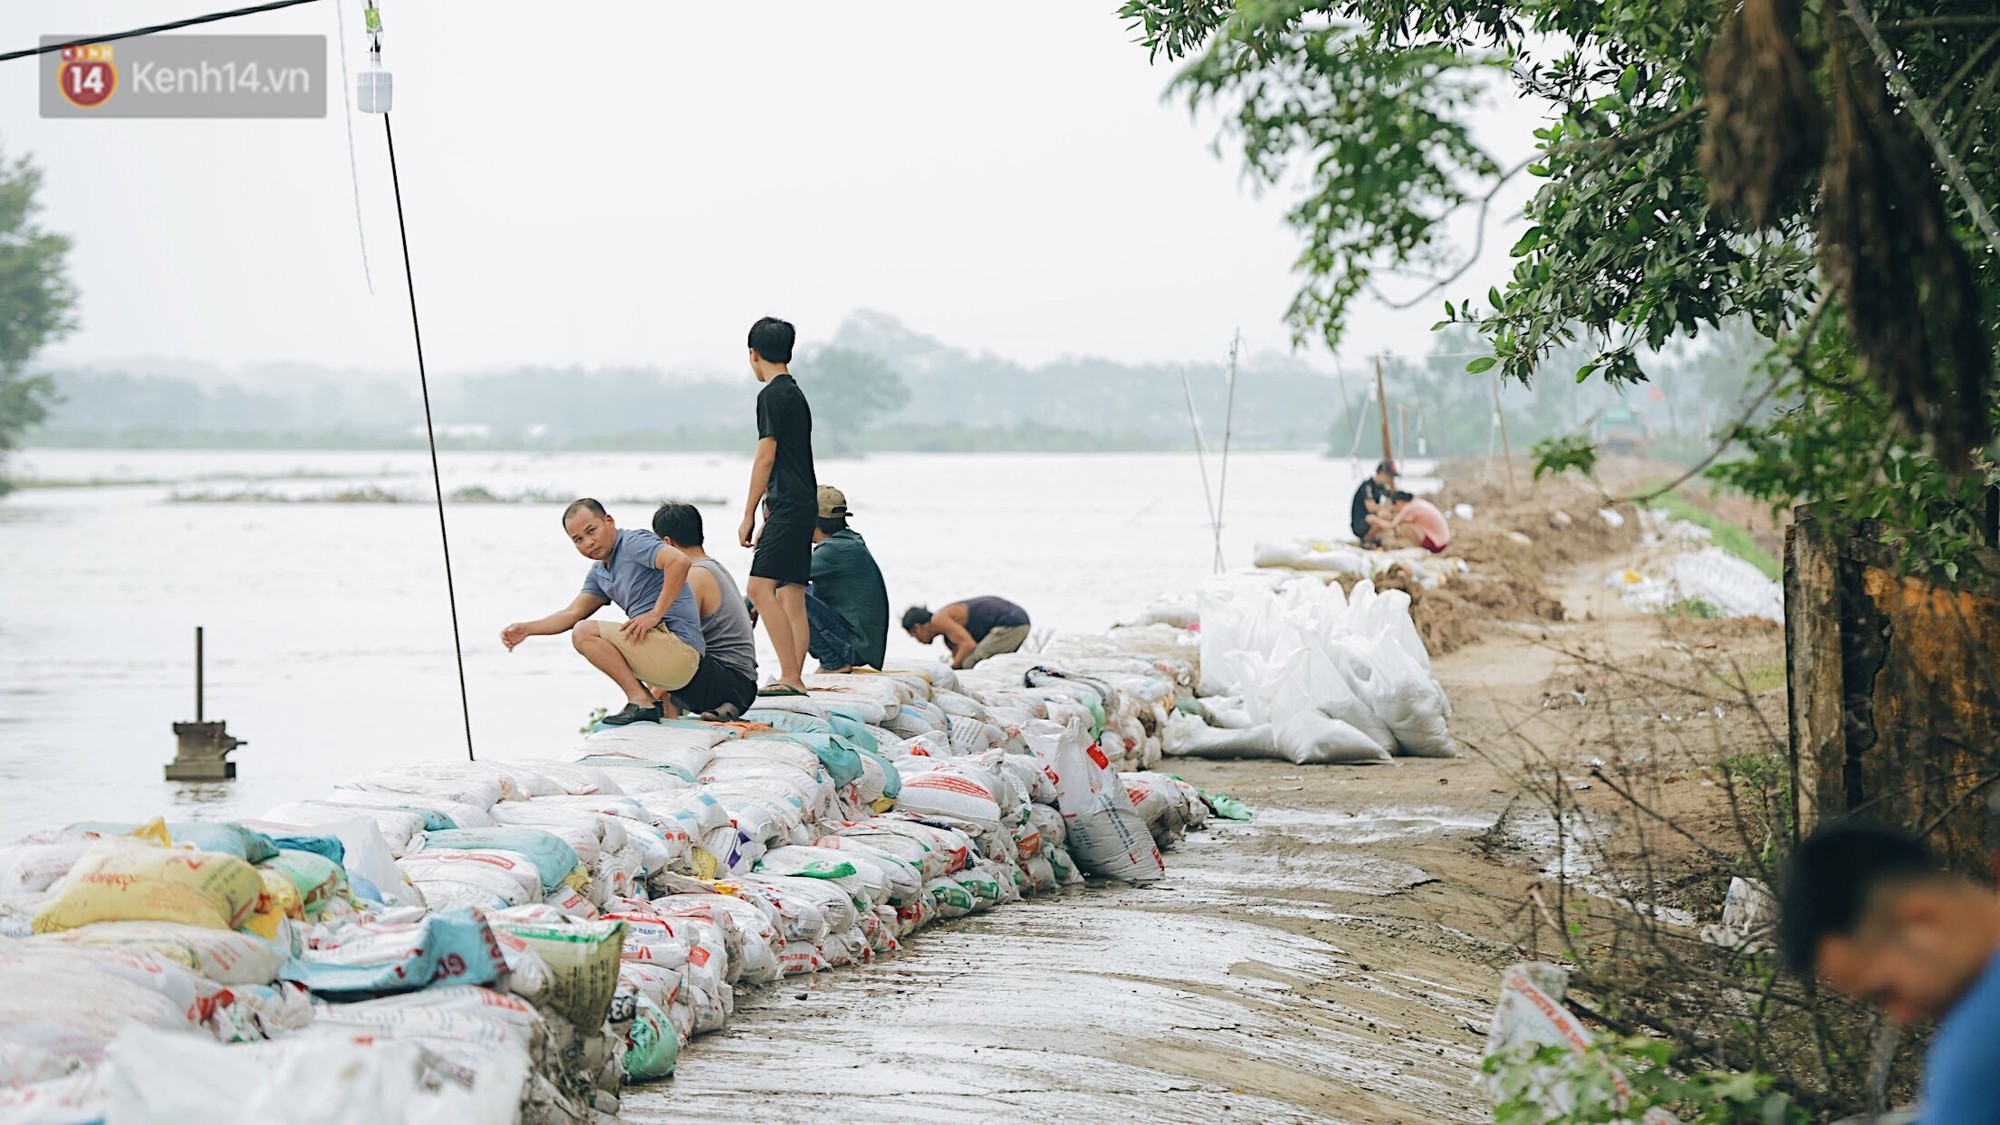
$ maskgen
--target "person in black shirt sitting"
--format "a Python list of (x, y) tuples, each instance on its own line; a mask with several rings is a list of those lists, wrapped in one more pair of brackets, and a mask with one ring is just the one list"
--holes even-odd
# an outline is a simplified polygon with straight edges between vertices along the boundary
[[(1354, 494), (1351, 507), (1351, 529), (1364, 548), (1377, 549), (1383, 547), (1382, 532), (1392, 521), (1393, 505), (1413, 500), (1412, 494), (1394, 489), (1399, 470), (1394, 461), (1385, 459), (1377, 464), (1373, 475), (1358, 486)], [(1370, 521), (1375, 516), (1380, 522)]]

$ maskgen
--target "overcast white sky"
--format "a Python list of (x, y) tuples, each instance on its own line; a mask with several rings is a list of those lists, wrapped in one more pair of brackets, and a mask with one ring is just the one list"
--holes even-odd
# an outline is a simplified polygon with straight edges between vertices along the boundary
[[(1159, 99), (1172, 71), (1150, 64), (1106, 0), (1023, 0), (981, 5), (914, 0), (693, 3), (383, 0), (402, 179), (428, 360), (436, 372), (530, 363), (735, 369), (749, 322), (768, 312), (792, 319), (807, 339), (824, 339), (851, 309), (877, 308), (947, 342), (1032, 363), (1071, 353), (1150, 361), (1219, 358), (1237, 325), (1256, 349), (1283, 347), (1298, 239), (1283, 223), (1284, 197), (1254, 194), (1229, 147), (1213, 155), (1214, 127)], [(45, 223), (72, 236), (83, 328), (47, 356), (62, 363), (165, 356), (233, 365), (278, 360), (393, 371), (413, 364), (381, 118), (353, 116), (373, 297), (364, 285), (340, 101), (319, 121), (40, 120), (33, 64), (0, 66), (0, 144), (10, 156), (27, 150), (45, 170)], [(40, 34), (93, 34), (229, 6), (227, 0), (4, 0), (0, 49), (32, 44)], [(1422, 351), (1443, 296), (1410, 313), (1363, 309), (1342, 352)], [(336, 0), (199, 29), (204, 32), (325, 34), (337, 70)], [(1506, 275), (1505, 229), (1452, 296), (1476, 295)], [(1490, 111), (1492, 141), (1523, 153), (1533, 123), (1515, 106)], [(343, 0), (350, 59), (360, 62), (359, 0)]]

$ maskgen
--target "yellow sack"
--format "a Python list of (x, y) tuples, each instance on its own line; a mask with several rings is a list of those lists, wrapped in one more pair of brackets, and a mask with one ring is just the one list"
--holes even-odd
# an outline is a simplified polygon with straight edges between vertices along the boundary
[(127, 834), (128, 837), (155, 843), (163, 847), (174, 846), (162, 817), (157, 817)]
[(256, 869), (262, 885), (258, 901), (249, 918), (242, 924), (241, 928), (275, 942), (280, 921), (287, 917), (304, 921), (305, 909), (303, 897), (297, 885), (284, 872), (260, 867)]
[(168, 847), (128, 837), (96, 840), (52, 891), (55, 898), (31, 920), (35, 933), (66, 930), (95, 922), (134, 920), (175, 922), (215, 929), (235, 929), (251, 915), (264, 888), (256, 870), (237, 856)]
[(720, 870), (720, 862), (713, 854), (696, 845), (691, 850), (691, 857), (696, 879), (711, 880), (716, 878)]

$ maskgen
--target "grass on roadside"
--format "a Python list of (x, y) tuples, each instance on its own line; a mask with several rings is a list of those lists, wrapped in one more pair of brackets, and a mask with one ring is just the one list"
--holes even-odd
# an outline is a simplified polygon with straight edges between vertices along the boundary
[(1710, 532), (1715, 545), (1753, 565), (1767, 577), (1776, 580), (1782, 578), (1782, 565), (1759, 544), (1750, 532), (1709, 512), (1676, 490), (1649, 500), (1648, 505), (1664, 509), (1672, 520), (1685, 520)]

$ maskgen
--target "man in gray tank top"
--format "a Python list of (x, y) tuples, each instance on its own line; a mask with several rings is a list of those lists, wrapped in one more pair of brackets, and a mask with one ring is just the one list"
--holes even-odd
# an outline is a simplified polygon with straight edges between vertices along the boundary
[(677, 704), (686, 710), (725, 721), (742, 716), (756, 698), (756, 655), (753, 626), (745, 601), (732, 577), (722, 565), (705, 553), (702, 514), (691, 504), (671, 501), (661, 505), (652, 516), (653, 534), (681, 550), (691, 561), (688, 582), (698, 609), (706, 649), (693, 679), (672, 694)]

